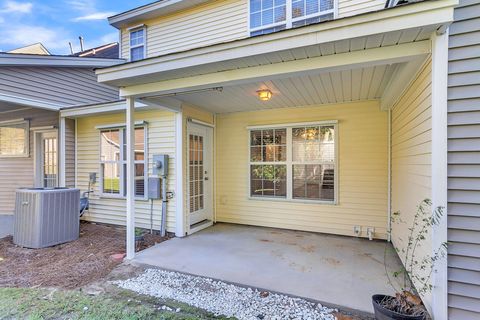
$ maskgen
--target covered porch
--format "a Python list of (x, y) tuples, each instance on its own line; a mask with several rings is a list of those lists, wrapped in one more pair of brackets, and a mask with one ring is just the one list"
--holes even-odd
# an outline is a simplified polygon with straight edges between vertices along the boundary
[[(392, 294), (393, 290), (389, 283), (385, 269), (391, 272), (401, 268), (401, 263), (391, 244), (381, 241), (369, 241), (364, 239), (279, 229), (219, 223), (186, 238), (175, 238), (143, 251), (136, 255), (134, 262), (155, 266), (167, 270), (172, 270), (296, 296), (318, 301), (329, 306), (336, 306), (368, 313), (373, 313), (370, 296), (377, 293)], [(398, 280), (392, 277), (394, 283)]]
[[(99, 81), (121, 87), (120, 94), (126, 97), (127, 169), (127, 258), (133, 258), (135, 214), (134, 201), (129, 195), (134, 189), (133, 136), (135, 101), (169, 110), (176, 113), (175, 202), (175, 232), (178, 237), (192, 236), (175, 240), (139, 255), (139, 261), (186, 272), (267, 288), (339, 304), (354, 285), (369, 289), (360, 293), (363, 303), (354, 291), (349, 301), (351, 308), (369, 311), (369, 293), (376, 291), (389, 293), (382, 261), (384, 244), (366, 239), (392, 240), (396, 248), (404, 248), (408, 229), (403, 226), (391, 226), (391, 212), (401, 211), (410, 222), (417, 206), (424, 198), (431, 198), (434, 207), (445, 206), (446, 199), (441, 191), (446, 179), (445, 143), (446, 139), (446, 95), (445, 91), (447, 52), (446, 28), (451, 20), (453, 2), (438, 1), (314, 25), (149, 59), (98, 71)], [(325, 160), (313, 153), (313, 159), (295, 160), (298, 144), (294, 138), (309, 136), (311, 128), (318, 145), (331, 141), (334, 146)], [(441, 267), (433, 294), (423, 297), (427, 307), (441, 314), (446, 311), (445, 266)], [(308, 230), (318, 251), (305, 252), (296, 235)], [(425, 254), (445, 239), (444, 227), (426, 242)], [(218, 226), (200, 231), (216, 222), (253, 225), (257, 227), (235, 227), (224, 234)], [(258, 143), (258, 138), (278, 134), (280, 142)], [(209, 158), (211, 167), (200, 175), (191, 174)], [(300, 231), (282, 231), (280, 237), (258, 227), (270, 227)], [(278, 281), (268, 279), (272, 262), (279, 269)], [(306, 186), (312, 181), (319, 186), (311, 192), (298, 185), (298, 180)], [(296, 292), (290, 278), (303, 283), (303, 291)], [(259, 100), (259, 90), (270, 91), (271, 99)], [(252, 156), (256, 149), (265, 148), (259, 159)], [(286, 146), (285, 156), (277, 159), (277, 151)], [(260, 261), (262, 268), (255, 264), (245, 267), (245, 261)], [(211, 138), (208, 149), (203, 149), (205, 137)], [(273, 172), (273, 177), (265, 178), (265, 168)], [(345, 255), (337, 246), (350, 246)], [(297, 176), (296, 165), (306, 165)], [(332, 138), (322, 141), (317, 132)], [(290, 246), (284, 239), (297, 239)], [(254, 254), (248, 250), (254, 244), (257, 249)], [(328, 285), (319, 290), (322, 282), (322, 278)], [(278, 242), (278, 255), (272, 252)], [(277, 168), (285, 171), (277, 177)], [(317, 166), (308, 174), (309, 166)], [(260, 165), (263, 173), (256, 173)]]

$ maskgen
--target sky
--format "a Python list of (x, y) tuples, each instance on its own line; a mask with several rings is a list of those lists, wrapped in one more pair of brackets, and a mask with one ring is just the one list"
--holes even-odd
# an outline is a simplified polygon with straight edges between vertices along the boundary
[(154, 1), (151, 0), (33, 0), (0, 0), (0, 51), (7, 51), (34, 43), (40, 42), (53, 54), (70, 54), (68, 42), (72, 42), (75, 52), (80, 51), (79, 36), (83, 36), (85, 40), (85, 49), (94, 47), (107, 43), (118, 41), (118, 31), (108, 24), (107, 17)]

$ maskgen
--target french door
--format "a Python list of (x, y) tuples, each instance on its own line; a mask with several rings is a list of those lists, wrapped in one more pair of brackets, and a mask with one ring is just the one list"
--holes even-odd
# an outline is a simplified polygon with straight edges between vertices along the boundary
[(188, 210), (187, 219), (189, 226), (189, 230), (199, 229), (196, 226), (201, 225), (208, 226), (213, 220), (213, 165), (212, 161), (213, 139), (213, 129), (209, 127), (189, 122), (187, 128), (187, 145), (188, 151), (187, 156), (188, 170), (187, 177), (188, 199)]
[(58, 186), (58, 136), (56, 131), (36, 132), (36, 155), (35, 153), (36, 161), (36, 185), (40, 187), (49, 188), (53, 188)]

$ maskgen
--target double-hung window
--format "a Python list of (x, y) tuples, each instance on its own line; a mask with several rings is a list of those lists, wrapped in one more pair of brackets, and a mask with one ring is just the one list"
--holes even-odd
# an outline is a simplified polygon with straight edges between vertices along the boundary
[(137, 28), (130, 30), (130, 61), (136, 61), (144, 59), (146, 54), (146, 48), (145, 43), (146, 35), (146, 31), (145, 27), (139, 27), (141, 28)]
[(28, 156), (29, 152), (29, 125), (28, 121), (20, 120), (22, 121), (16, 121), (0, 122), (0, 157), (24, 157)]
[(270, 33), (289, 28), (304, 26), (310, 24), (333, 19), (334, 15), (334, 0), (250, 0), (249, 6), (250, 10), (250, 36)]
[(336, 203), (336, 169), (336, 122), (322, 122), (317, 124), (313, 123), (260, 128), (256, 127), (250, 129), (250, 198), (281, 198), (289, 200), (309, 200)]
[[(101, 178), (102, 184), (101, 188), (103, 195), (111, 196), (126, 197), (126, 130), (123, 128), (101, 129), (101, 143), (100, 147), (101, 151), (100, 164)], [(145, 198), (146, 194), (147, 177), (146, 152), (146, 127), (135, 127), (135, 196), (139, 198)]]

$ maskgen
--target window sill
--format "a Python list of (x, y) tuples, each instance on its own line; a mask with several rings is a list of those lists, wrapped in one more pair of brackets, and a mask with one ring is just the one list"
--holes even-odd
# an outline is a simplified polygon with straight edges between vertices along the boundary
[(248, 200), (269, 201), (287, 202), (298, 203), (310, 204), (329, 205), (338, 205), (338, 201), (334, 200), (335, 201), (318, 200), (298, 199), (292, 199), (273, 197), (254, 197), (250, 196), (249, 195)]
[(4, 159), (17, 158), (29, 158), (30, 156), (29, 154), (26, 154), (22, 155), (0, 155), (0, 159)]
[[(109, 199), (122, 200), (126, 200), (126, 197), (124, 196), (119, 196), (103, 194), (100, 194), (98, 197), (98, 199)], [(143, 197), (135, 197), (135, 201), (147, 201), (150, 199)]]

